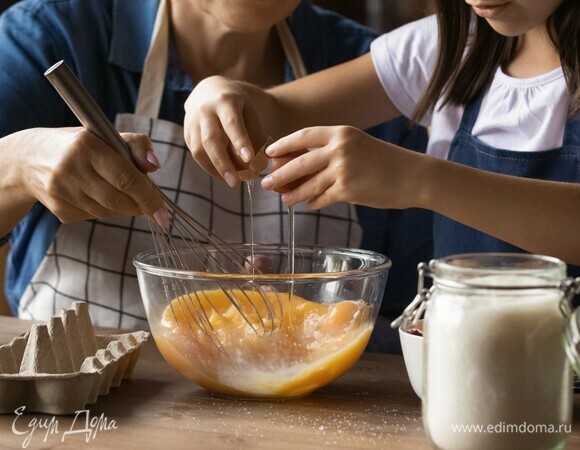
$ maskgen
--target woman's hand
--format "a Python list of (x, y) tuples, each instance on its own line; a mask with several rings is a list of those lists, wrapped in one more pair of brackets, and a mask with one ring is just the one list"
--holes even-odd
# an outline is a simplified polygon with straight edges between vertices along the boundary
[[(31, 129), (17, 133), (19, 138), (16, 142), (20, 160), (20, 182), (30, 201), (40, 201), (64, 223), (96, 218), (106, 219), (122, 215), (147, 216), (163, 226), (168, 226), (168, 216), (161, 197), (155, 191), (146, 175), (96, 136), (82, 128), (63, 128), (59, 129)], [(159, 163), (152, 150), (151, 142), (147, 136), (130, 133), (126, 133), (122, 135), (130, 147), (133, 157), (143, 172), (153, 172), (159, 168)]]
[(414, 185), (417, 181), (413, 173), (418, 161), (414, 161), (420, 155), (373, 138), (357, 128), (346, 126), (307, 128), (280, 139), (266, 150), (266, 154), (273, 158), (275, 167), (280, 167), (261, 181), (264, 189), (283, 192), (282, 199), (286, 204), (291, 205), (301, 202), (308, 202), (309, 208), (318, 209), (340, 201), (384, 208), (404, 208), (415, 206), (415, 192)]
[(262, 142), (253, 142), (248, 129), (262, 135), (262, 125), (243, 83), (231, 81), (221, 76), (208, 77), (198, 84), (189, 97), (185, 105), (184, 139), (195, 161), (210, 175), (224, 180), (233, 188), (240, 180), (239, 172), (252, 169), (252, 160)]

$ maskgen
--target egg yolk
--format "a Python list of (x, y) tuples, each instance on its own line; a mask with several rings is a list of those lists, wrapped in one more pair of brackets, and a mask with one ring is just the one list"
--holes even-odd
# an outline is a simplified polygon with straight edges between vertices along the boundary
[(163, 313), (160, 323), (154, 333), (156, 343), (165, 360), (183, 375), (209, 390), (226, 395), (262, 398), (286, 398), (304, 396), (336, 379), (356, 362), (364, 350), (372, 330), (371, 309), (362, 301), (346, 301), (330, 304), (316, 303), (297, 296), (272, 291), (245, 289), (198, 291), (172, 300)]

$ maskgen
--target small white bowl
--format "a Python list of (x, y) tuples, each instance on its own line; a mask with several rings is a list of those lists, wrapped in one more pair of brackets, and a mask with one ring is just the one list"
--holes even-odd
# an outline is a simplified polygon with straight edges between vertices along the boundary
[[(404, 323), (399, 329), (399, 333), (403, 356), (408, 376), (410, 380), (413, 389), (417, 396), (421, 399), (422, 391), (423, 367), (423, 336), (412, 334), (406, 331), (407, 328)], [(422, 330), (422, 321), (419, 321), (418, 328)]]

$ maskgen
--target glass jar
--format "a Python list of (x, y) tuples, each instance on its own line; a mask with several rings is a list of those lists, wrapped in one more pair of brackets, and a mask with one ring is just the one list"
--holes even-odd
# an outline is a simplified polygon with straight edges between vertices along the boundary
[[(424, 427), (433, 446), (442, 449), (540, 449), (563, 448), (566, 435), (571, 431), (572, 397), (572, 373), (566, 355), (573, 357), (571, 361), (577, 367), (578, 322), (576, 316), (571, 320), (571, 298), (580, 285), (580, 280), (566, 279), (566, 265), (558, 259), (528, 254), (469, 254), (448, 257), (419, 266), (420, 283), (418, 296), (405, 311), (402, 320), (417, 320), (425, 309), (422, 406)], [(429, 290), (423, 287), (424, 277), (433, 277), (433, 285)]]

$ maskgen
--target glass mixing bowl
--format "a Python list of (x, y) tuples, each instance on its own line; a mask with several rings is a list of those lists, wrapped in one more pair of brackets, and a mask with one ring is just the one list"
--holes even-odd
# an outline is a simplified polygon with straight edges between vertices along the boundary
[[(381, 254), (362, 250), (318, 247), (295, 247), (295, 275), (289, 274), (289, 251), (286, 245), (243, 245), (232, 246), (241, 254), (255, 262), (261, 273), (252, 275), (212, 273), (206, 271), (201, 261), (191, 249), (180, 249), (169, 256), (181, 258), (191, 270), (178, 270), (165, 264), (168, 255), (160, 255), (154, 250), (139, 254), (134, 260), (140, 288), (152, 334), (159, 349), (166, 361), (184, 376), (211, 391), (224, 395), (258, 398), (288, 398), (304, 396), (334, 380), (356, 363), (366, 346), (377, 317), (391, 261)], [(215, 265), (225, 258), (242, 259), (234, 254), (207, 248), (204, 252), (204, 264)]]

